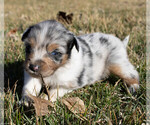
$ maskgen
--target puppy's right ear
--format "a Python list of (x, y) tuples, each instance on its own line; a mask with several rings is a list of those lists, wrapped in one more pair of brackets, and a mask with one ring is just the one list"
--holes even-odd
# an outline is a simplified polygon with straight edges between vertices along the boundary
[(33, 27), (34, 26), (30, 26), (30, 27), (26, 29), (22, 36), (21, 40), (24, 41), (28, 38), (29, 35), (31, 30)]

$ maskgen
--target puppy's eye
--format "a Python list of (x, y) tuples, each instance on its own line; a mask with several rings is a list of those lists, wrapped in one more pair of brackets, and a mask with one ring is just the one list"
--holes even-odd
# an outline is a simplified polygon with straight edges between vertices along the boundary
[(51, 55), (57, 55), (57, 52), (53, 51), (52, 53), (51, 51)]
[(61, 56), (63, 54), (61, 53), (56, 50), (55, 49), (52, 53), (51, 51), (51, 55), (54, 56)]
[(57, 50), (52, 51), (50, 54), (49, 52), (50, 58), (51, 58), (56, 61), (60, 61), (62, 57), (62, 53)]

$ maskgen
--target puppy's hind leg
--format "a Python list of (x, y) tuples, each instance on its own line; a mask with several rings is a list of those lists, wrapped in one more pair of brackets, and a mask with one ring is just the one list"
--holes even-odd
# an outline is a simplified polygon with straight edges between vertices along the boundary
[(108, 58), (107, 62), (107, 66), (110, 72), (118, 76), (125, 81), (125, 82), (129, 88), (130, 92), (135, 92), (138, 88), (139, 90), (139, 77), (138, 73), (128, 59), (128, 57), (126, 49), (127, 44), (129, 40), (129, 36), (127, 36), (123, 41), (122, 43), (120, 40), (115, 39), (114, 45), (112, 45), (112, 49)]
[(109, 66), (109, 71), (114, 74), (118, 76), (125, 81), (125, 82), (129, 88), (130, 92), (132, 92), (132, 93), (136, 91), (138, 88), (139, 90), (139, 77), (138, 73), (135, 69), (133, 65), (127, 60), (125, 62), (117, 63), (119, 62), (115, 63), (111, 63)]

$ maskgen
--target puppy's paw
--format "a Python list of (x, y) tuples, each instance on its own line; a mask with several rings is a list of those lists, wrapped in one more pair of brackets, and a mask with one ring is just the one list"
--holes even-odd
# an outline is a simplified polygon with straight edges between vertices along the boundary
[(26, 95), (27, 96), (23, 96), (19, 102), (19, 105), (23, 105), (27, 107), (30, 107), (33, 101)]
[(130, 85), (129, 90), (131, 94), (132, 92), (132, 94), (136, 92), (139, 88), (140, 87), (139, 84), (135, 84), (137, 83)]

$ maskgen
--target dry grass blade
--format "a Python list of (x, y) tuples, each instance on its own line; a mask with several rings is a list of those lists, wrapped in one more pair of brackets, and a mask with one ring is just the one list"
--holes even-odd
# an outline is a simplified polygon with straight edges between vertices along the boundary
[(128, 94), (132, 99), (136, 101), (136, 98), (133, 96), (132, 95), (129, 90), (125, 82), (123, 82)]
[(115, 84), (114, 87), (115, 88), (121, 80), (120, 78)]
[(116, 115), (114, 109), (113, 111), (115, 118), (116, 125), (118, 124)]
[(55, 106), (49, 101), (44, 99), (43, 99), (30, 95), (29, 94), (29, 98), (33, 100), (33, 105), (35, 109), (37, 117), (38, 116), (43, 116), (50, 113), (49, 109), (48, 111), (48, 106), (53, 107)]
[(108, 123), (108, 125), (113, 125), (110, 118), (106, 116), (105, 116)]
[(70, 111), (76, 114), (77, 113), (84, 113), (85, 111), (85, 107), (84, 103), (80, 98), (76, 97), (72, 97), (70, 98), (62, 99), (63, 104), (65, 104)]
[(15, 98), (15, 94), (17, 85), (18, 80), (17, 80), (14, 85), (14, 90), (12, 98), (12, 102), (14, 102)]

